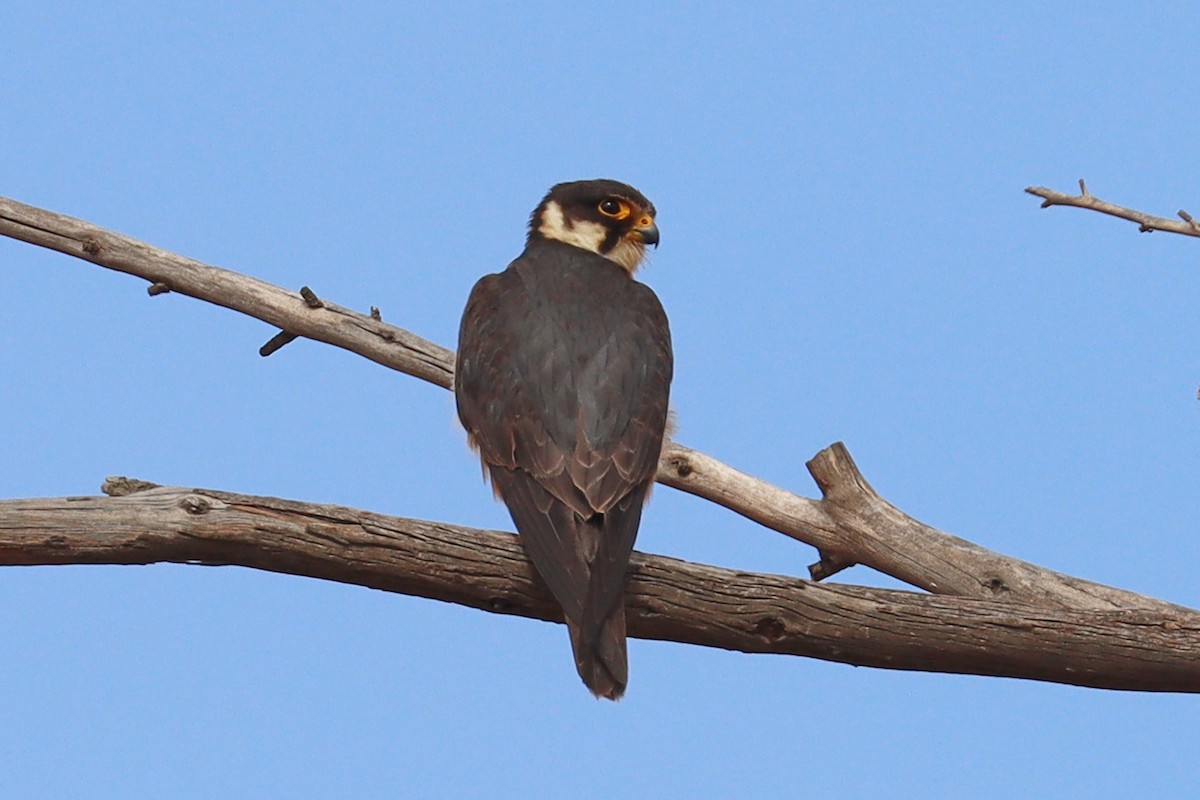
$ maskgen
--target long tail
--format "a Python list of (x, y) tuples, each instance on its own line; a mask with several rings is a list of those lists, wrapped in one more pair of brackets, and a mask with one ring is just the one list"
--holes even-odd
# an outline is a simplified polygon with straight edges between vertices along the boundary
[(580, 626), (572, 629), (571, 638), (577, 669), (584, 682), (597, 696), (615, 700), (621, 697), (628, 683), (624, 586), (630, 557), (638, 529), (648, 484), (635, 488), (606, 513), (579, 522), (578, 530), (588, 563), (589, 578)]
[(596, 696), (616, 700), (624, 693), (628, 680), (624, 601), (624, 582), (648, 484), (637, 486), (606, 513), (584, 519), (552, 495), (525, 472), (494, 467), (491, 475), (512, 516), (527, 554), (563, 609), (579, 676)]
[(585, 637), (580, 626), (568, 619), (567, 623), (577, 671), (584, 683), (595, 696), (613, 700), (621, 699), (628, 683), (628, 672), (625, 613), (623, 598), (619, 599), (599, 628), (593, 631), (591, 637)]

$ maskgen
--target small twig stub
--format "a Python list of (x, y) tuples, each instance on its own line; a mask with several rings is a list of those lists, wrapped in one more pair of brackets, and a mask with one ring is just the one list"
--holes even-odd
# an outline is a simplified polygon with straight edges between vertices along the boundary
[(290, 333), (286, 331), (280, 331), (267, 342), (259, 349), (260, 356), (267, 357), (273, 354), (299, 337), (297, 334)]

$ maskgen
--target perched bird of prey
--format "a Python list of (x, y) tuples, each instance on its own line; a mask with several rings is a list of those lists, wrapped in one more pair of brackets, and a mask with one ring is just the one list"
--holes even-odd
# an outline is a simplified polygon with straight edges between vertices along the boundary
[(623, 585), (643, 506), (655, 477), (667, 423), (673, 357), (667, 318), (653, 290), (633, 279), (647, 246), (659, 244), (654, 205), (633, 187), (611, 180), (586, 180), (555, 185), (532, 213), (525, 251), (502, 272), (481, 278), (471, 292), (460, 327), (455, 379), (457, 411), (499, 497), (506, 503), (528, 557), (562, 607), (579, 675), (595, 695), (616, 700), (623, 694), (628, 680)]

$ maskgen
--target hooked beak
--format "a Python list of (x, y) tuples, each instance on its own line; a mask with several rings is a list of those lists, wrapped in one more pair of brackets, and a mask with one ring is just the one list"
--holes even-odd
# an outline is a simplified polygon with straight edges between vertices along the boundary
[(638, 234), (645, 245), (652, 245), (657, 248), (660, 236), (658, 227), (652, 219), (647, 218), (638, 227), (634, 228), (634, 233)]

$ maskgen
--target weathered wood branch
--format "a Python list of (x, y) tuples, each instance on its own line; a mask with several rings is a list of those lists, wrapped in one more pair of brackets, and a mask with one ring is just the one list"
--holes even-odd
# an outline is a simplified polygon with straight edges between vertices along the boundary
[(1062, 205), (1092, 210), (1137, 223), (1141, 232), (1162, 231), (1200, 238), (1200, 224), (1195, 221), (1189, 213), (1183, 210), (1178, 211), (1179, 220), (1154, 216), (1137, 210), (1125, 207), (1097, 198), (1088, 191), (1085, 180), (1079, 179), (1080, 194), (1070, 195), (1044, 187), (1026, 187), (1025, 192), (1043, 198), (1042, 208)]
[[(868, 485), (841, 444), (823, 451), (808, 466), (825, 496), (819, 500), (802, 497), (736, 470), (708, 456), (672, 442), (663, 451), (658, 481), (714, 502), (817, 548), (823, 557), (813, 574), (825, 574), (858, 562), (931, 592), (967, 597), (1003, 599), (1066, 608), (1169, 610), (1177, 607), (1129, 592), (1073, 578), (991, 551), (918, 522), (886, 502)], [(52, 249), (147, 280), (151, 284), (245, 313), (283, 329), (285, 336), (302, 336), (342, 347), (381, 364), (449, 389), (452, 383), (453, 352), (392, 325), (321, 300), (307, 298), (254, 278), (198, 262), (82, 221), (0, 197), (0, 234)]]
[[(851, 664), (886, 668), (1014, 677), (1111, 689), (1200, 692), (1200, 614), (1186, 611), (1081, 611), (856, 587), (824, 585), (775, 575), (752, 574), (635, 553), (627, 590), (628, 631), (635, 637), (683, 642), (746, 652), (792, 654)], [(494, 612), (559, 622), (558, 608), (529, 565), (514, 535), (381, 515), (344, 508), (198, 489), (170, 488), (111, 481), (107, 490), (129, 495), (0, 501), (0, 565), (178, 563), (240, 566), (325, 579), (457, 603)]]
[(818, 453), (807, 465), (823, 494), (822, 501), (800, 497), (682, 446), (672, 445), (660, 464), (659, 481), (721, 504), (757, 522), (818, 547), (822, 553), (838, 555), (845, 561), (867, 565), (915, 586), (939, 594), (986, 599), (1005, 599), (1044, 606), (1104, 609), (1183, 609), (1153, 598), (1072, 577), (995, 552), (922, 523), (899, 510), (878, 495), (862, 475), (844, 445), (836, 443)]
[(58, 251), (107, 268), (143, 278), (151, 284), (246, 314), (296, 335), (342, 347), (381, 364), (449, 389), (452, 384), (453, 352), (396, 327), (325, 301), (314, 310), (301, 295), (255, 278), (199, 262), (79, 220), (0, 197), (0, 234)]

